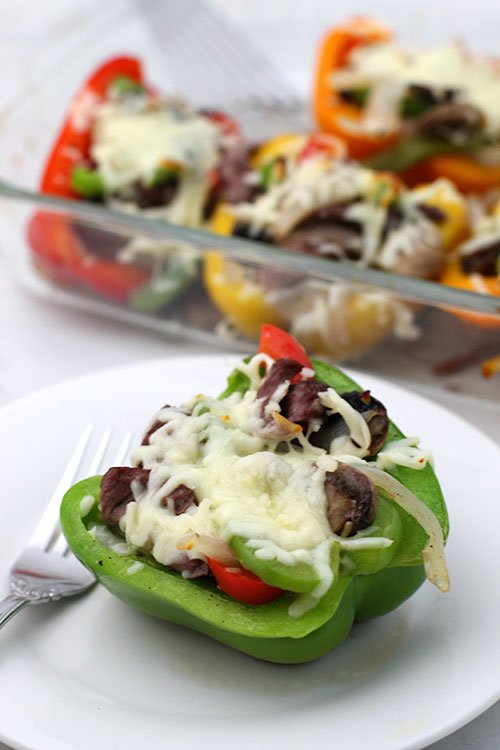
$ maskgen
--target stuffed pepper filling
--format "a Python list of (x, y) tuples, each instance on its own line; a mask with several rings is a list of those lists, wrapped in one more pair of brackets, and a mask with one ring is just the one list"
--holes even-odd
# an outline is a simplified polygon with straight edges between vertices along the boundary
[[(241, 173), (246, 168), (247, 152), (235, 121), (221, 112), (191, 109), (186, 103), (171, 97), (162, 97), (144, 82), (140, 62), (134, 58), (118, 57), (105, 62), (93, 73), (76, 95), (48, 160), (40, 186), (41, 191), (71, 199), (77, 197), (104, 203), (115, 210), (140, 213), (168, 222), (195, 227), (202, 226), (219, 199), (230, 200), (231, 195), (244, 199), (249, 193), (239, 190)], [(29, 237), (37, 267), (51, 278), (61, 283), (80, 286), (106, 298), (145, 312), (154, 313), (182, 296), (181, 304), (188, 304), (184, 291), (198, 278), (200, 253), (190, 244), (167, 238), (160, 241), (141, 236), (132, 236), (79, 222), (37, 213), (30, 224)]]
[[(268, 156), (278, 145), (281, 149), (281, 170), (254, 201), (224, 206), (213, 219), (214, 230), (275, 244), (295, 252), (416, 277), (434, 279), (442, 272), (448, 252), (462, 239), (466, 225), (466, 201), (448, 180), (443, 179), (409, 190), (393, 175), (378, 172), (318, 150), (300, 158), (290, 153), (293, 142), (290, 134), (263, 146), (256, 154), (261, 173), (276, 162)], [(205, 281), (211, 298), (227, 316), (230, 324), (250, 335), (259, 324), (270, 320), (287, 327), (308, 347), (339, 359), (356, 357), (391, 334), (403, 339), (415, 339), (419, 334), (412, 307), (387, 292), (340, 281), (327, 283), (278, 268), (267, 267), (255, 269), (220, 258), (208, 257), (205, 268)]]
[(141, 86), (123, 88), (123, 78), (118, 78), (108, 89), (106, 97), (95, 105), (92, 114), (91, 143), (86, 163), (77, 164), (72, 170), (71, 183), (74, 190), (84, 197), (103, 200), (118, 208), (145, 211), (150, 215), (178, 224), (198, 227), (202, 224), (209, 199), (217, 181), (217, 170), (223, 158), (236, 144), (239, 139), (236, 133), (223, 132), (214, 114), (195, 111), (179, 100), (157, 97)]
[(408, 190), (391, 175), (377, 173), (352, 162), (319, 158), (310, 158), (294, 165), (282, 181), (273, 185), (253, 202), (234, 205), (228, 210), (236, 219), (235, 233), (280, 244), (291, 249), (337, 260), (345, 260), (394, 272), (427, 278), (435, 278), (443, 264), (446, 250), (440, 227), (447, 222), (447, 213), (439, 207), (439, 202), (458, 205), (463, 202), (451, 183), (443, 180), (421, 189)]
[(430, 538), (423, 555), (428, 577), (443, 590), (448, 586), (441, 527), (427, 507), (387, 472), (396, 465), (423, 469), (431, 456), (412, 438), (386, 442), (389, 421), (385, 407), (367, 391), (340, 393), (314, 377), (314, 371), (293, 359), (275, 359), (261, 352), (237, 368), (242, 387), (219, 399), (198, 394), (179, 407), (165, 406), (155, 416), (142, 442), (132, 456), (133, 467), (113, 467), (102, 478), (100, 504), (103, 521), (123, 534), (127, 543), (189, 579), (212, 574), (224, 591), (231, 593), (218, 576), (251, 575), (270, 590), (265, 592), (271, 599), (286, 591), (296, 593), (287, 613), (295, 618), (314, 607), (341, 576), (372, 573), (388, 565), (398, 546), (401, 506), (421, 524)]
[(377, 134), (405, 127), (413, 134), (425, 137), (436, 138), (460, 145), (475, 139), (498, 139), (500, 132), (500, 108), (499, 104), (500, 80), (496, 65), (485, 58), (475, 57), (458, 42), (427, 50), (403, 50), (391, 41), (357, 46), (350, 54), (346, 65), (331, 75), (331, 83), (345, 101), (363, 110), (364, 118), (361, 124), (364, 130)]

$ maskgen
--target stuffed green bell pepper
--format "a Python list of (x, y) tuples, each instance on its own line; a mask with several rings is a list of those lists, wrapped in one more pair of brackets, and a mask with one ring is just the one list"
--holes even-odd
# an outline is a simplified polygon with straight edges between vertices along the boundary
[(443, 549), (448, 530), (447, 510), (427, 452), (419, 448), (417, 438), (405, 438), (389, 419), (385, 406), (334, 366), (310, 359), (300, 345), (288, 334), (269, 324), (263, 327), (258, 354), (244, 360), (230, 376), (226, 390), (217, 398), (198, 394), (179, 407), (165, 406), (157, 413), (132, 457), (131, 467), (111, 467), (103, 477), (92, 477), (74, 486), (64, 497), (61, 512), (62, 527), (72, 550), (112, 594), (151, 615), (191, 628), (253, 656), (277, 663), (303, 663), (327, 653), (347, 636), (355, 620), (367, 620), (390, 612), (418, 589), (426, 577), (443, 592), (450, 587)]

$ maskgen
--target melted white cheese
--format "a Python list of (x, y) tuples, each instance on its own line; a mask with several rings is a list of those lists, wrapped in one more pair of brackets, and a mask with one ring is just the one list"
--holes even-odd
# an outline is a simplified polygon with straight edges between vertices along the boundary
[(86, 517), (91, 511), (95, 504), (95, 497), (91, 495), (87, 495), (82, 498), (80, 505), (80, 514), (82, 518)]
[(98, 107), (95, 118), (91, 154), (102, 176), (107, 192), (117, 193), (139, 181), (147, 185), (151, 183), (157, 169), (165, 164), (175, 164), (180, 172), (179, 187), (172, 202), (168, 206), (155, 209), (148, 209), (148, 213), (172, 222), (196, 227), (201, 223), (203, 209), (209, 187), (207, 176), (218, 163), (220, 140), (218, 128), (206, 118), (192, 114), (181, 114), (175, 108), (161, 107), (142, 108), (132, 107), (127, 102), (109, 101)]
[(251, 233), (256, 235), (264, 228), (269, 230), (275, 240), (283, 238), (305, 217), (322, 207), (337, 203), (348, 202), (360, 195), (367, 193), (374, 180), (373, 173), (356, 165), (340, 161), (325, 162), (316, 158), (301, 162), (282, 183), (273, 186), (264, 194), (251, 203), (244, 203), (227, 208), (236, 218), (249, 224)]
[(432, 455), (430, 451), (419, 448), (419, 438), (415, 437), (407, 437), (386, 443), (378, 454), (375, 463), (377, 467), (383, 470), (389, 470), (398, 465), (420, 470), (424, 468), (428, 463), (432, 463)]
[[(204, 559), (210, 540), (230, 553), (227, 545), (234, 536), (242, 536), (261, 560), (277, 560), (289, 566), (299, 561), (313, 565), (320, 583), (309, 596), (299, 598), (290, 611), (291, 616), (297, 616), (318, 601), (331, 586), (335, 573), (330, 562), (331, 545), (337, 545), (338, 551), (363, 546), (386, 547), (391, 541), (383, 538), (341, 539), (332, 532), (327, 519), (325, 485), (326, 472), (334, 472), (338, 464), (337, 454), (342, 453), (357, 461), (366, 455), (370, 440), (369, 430), (363, 417), (331, 388), (319, 396), (327, 409), (342, 415), (351, 435), (333, 442), (330, 453), (311, 445), (302, 433), (273, 437), (258, 430), (262, 422), (262, 400), (257, 398), (257, 391), (263, 380), (262, 367), (268, 371), (274, 361), (266, 355), (259, 354), (239, 367), (250, 380), (250, 389), (244, 394), (234, 393), (226, 399), (218, 400), (199, 394), (188, 401), (183, 408), (164, 407), (154, 418), (163, 424), (150, 436), (150, 444), (140, 446), (133, 455), (133, 463), (150, 470), (147, 489), (138, 484), (133, 486), (134, 501), (129, 503), (120, 524), (129, 545), (149, 551), (161, 564), (170, 565), (188, 557)], [(180, 485), (192, 488), (199, 502), (180, 515), (175, 515), (172, 503), (165, 506), (164, 498)], [(293, 437), (298, 437), (299, 446), (290, 443)]]

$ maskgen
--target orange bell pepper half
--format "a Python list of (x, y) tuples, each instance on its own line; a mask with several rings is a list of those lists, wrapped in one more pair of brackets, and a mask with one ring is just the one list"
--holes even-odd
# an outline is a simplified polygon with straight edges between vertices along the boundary
[(366, 158), (381, 150), (388, 148), (399, 139), (399, 133), (391, 133), (376, 135), (362, 131), (363, 113), (356, 107), (343, 101), (331, 83), (331, 74), (345, 66), (350, 54), (357, 47), (389, 40), (393, 33), (386, 27), (369, 18), (357, 17), (332, 29), (321, 43), (316, 65), (313, 98), (314, 115), (321, 130), (344, 139), (350, 156), (361, 159)]

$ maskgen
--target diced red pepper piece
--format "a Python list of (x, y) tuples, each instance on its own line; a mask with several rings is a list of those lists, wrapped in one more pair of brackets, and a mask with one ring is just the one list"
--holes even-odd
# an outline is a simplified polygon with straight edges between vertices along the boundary
[[(308, 368), (312, 368), (312, 363), (301, 344), (290, 334), (278, 327), (271, 324), (264, 324), (261, 328), (261, 332), (258, 351), (266, 354), (276, 360), (285, 358), (294, 360)], [(298, 376), (299, 381), (301, 376)]]
[(252, 572), (244, 568), (238, 567), (229, 567), (209, 557), (207, 561), (210, 569), (216, 580), (218, 587), (224, 592), (236, 600), (247, 604), (256, 605), (267, 603), (275, 599), (283, 593), (281, 589), (272, 586), (266, 583)]

